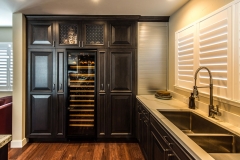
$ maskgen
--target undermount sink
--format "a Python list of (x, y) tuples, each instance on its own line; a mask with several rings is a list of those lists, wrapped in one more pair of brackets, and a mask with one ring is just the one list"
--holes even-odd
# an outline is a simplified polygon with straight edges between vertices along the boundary
[(200, 116), (192, 112), (188, 111), (175, 111), (157, 110), (163, 115), (177, 127), (204, 150), (209, 153), (240, 153), (240, 137), (225, 129), (218, 125), (211, 122), (203, 117)]

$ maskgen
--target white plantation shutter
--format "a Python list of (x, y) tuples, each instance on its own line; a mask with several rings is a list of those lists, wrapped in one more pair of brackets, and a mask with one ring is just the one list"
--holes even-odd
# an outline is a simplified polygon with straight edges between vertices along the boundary
[(12, 47), (12, 43), (8, 42), (10, 43), (0, 43), (0, 91), (11, 90), (12, 90), (13, 80), (13, 62)]
[[(212, 74), (214, 87), (213, 90), (213, 94), (218, 96), (227, 98), (231, 98), (231, 92), (228, 92), (230, 87), (230, 81), (228, 81), (228, 77), (231, 73), (231, 62), (230, 64), (231, 56), (230, 51), (232, 50), (229, 46), (229, 40), (231, 36), (231, 32), (230, 28), (228, 24), (231, 20), (228, 9), (226, 9), (199, 22), (198, 36), (199, 46), (199, 54), (198, 58), (199, 66), (205, 66), (209, 68)], [(199, 85), (204, 86), (209, 85), (209, 76), (207, 70), (201, 70), (199, 73)], [(201, 89), (205, 92), (209, 93), (209, 89)]]
[[(232, 38), (231, 33), (232, 32), (231, 27), (232, 20), (231, 17), (231, 7), (227, 7), (207, 16), (204, 18), (195, 22), (195, 23), (175, 33), (176, 37), (176, 50), (175, 48), (177, 64), (176, 72), (176, 86), (183, 88), (192, 89), (194, 84), (194, 76), (195, 72), (199, 67), (203, 66), (207, 67), (211, 71), (213, 79), (213, 87), (214, 85), (213, 93), (215, 96), (222, 97), (230, 99), (232, 98), (231, 77), (231, 72), (232, 68), (231, 63), (232, 56), (231, 49), (231, 43)], [(197, 86), (208, 86), (210, 82), (209, 77), (207, 70), (203, 69), (198, 73), (197, 82)], [(200, 88), (199, 91), (200, 92), (209, 94), (209, 88)]]
[(177, 59), (177, 69), (176, 67), (177, 74), (176, 78), (178, 79), (176, 81), (178, 85), (184, 88), (192, 89), (193, 87), (193, 83), (194, 65), (193, 61), (194, 57), (194, 43), (195, 27), (193, 26), (191, 26), (187, 28), (176, 34), (176, 45)]

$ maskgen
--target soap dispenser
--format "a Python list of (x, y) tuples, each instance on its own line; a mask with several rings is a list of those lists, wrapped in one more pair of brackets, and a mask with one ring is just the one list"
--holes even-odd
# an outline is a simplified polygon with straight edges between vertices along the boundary
[(195, 99), (193, 95), (193, 93), (191, 93), (191, 96), (189, 98), (189, 108), (191, 109), (195, 109)]

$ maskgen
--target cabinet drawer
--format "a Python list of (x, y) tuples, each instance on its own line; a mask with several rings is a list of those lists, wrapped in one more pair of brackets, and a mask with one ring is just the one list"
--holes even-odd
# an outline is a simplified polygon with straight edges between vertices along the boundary
[(181, 159), (188, 160), (194, 159), (189, 155), (187, 153), (182, 147), (168, 132), (159, 122), (157, 122), (155, 118), (154, 118), (151, 114), (150, 119), (151, 126), (155, 128), (159, 133), (162, 138), (172, 151), (175, 155)]
[(149, 112), (142, 104), (141, 110), (142, 108), (142, 115), (145, 116), (146, 119), (149, 119)]

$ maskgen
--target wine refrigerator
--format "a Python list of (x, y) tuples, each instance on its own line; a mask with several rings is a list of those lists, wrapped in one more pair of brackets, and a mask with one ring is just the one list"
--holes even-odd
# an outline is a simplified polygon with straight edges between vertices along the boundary
[(80, 137), (89, 136), (87, 137), (95, 136), (96, 132), (96, 121), (95, 123), (96, 115), (96, 74), (96, 60), (97, 50), (67, 50), (68, 62), (68, 103), (67, 122), (68, 120), (67, 132), (68, 136), (76, 136)]

